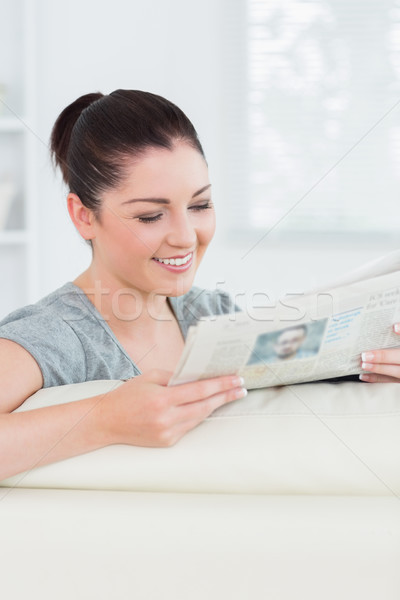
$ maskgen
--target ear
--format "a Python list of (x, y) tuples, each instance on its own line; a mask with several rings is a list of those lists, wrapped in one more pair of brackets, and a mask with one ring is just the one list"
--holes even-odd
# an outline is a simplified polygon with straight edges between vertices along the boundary
[(69, 193), (67, 197), (67, 206), (70, 217), (81, 236), (86, 240), (94, 239), (95, 235), (93, 224), (95, 219), (92, 211), (83, 205), (79, 197), (73, 193)]

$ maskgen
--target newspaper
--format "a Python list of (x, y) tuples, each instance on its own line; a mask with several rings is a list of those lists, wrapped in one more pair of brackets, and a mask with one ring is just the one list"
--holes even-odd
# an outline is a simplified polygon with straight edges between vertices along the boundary
[(278, 301), (273, 307), (257, 309), (257, 315), (241, 312), (201, 319), (196, 326), (190, 328), (180, 361), (169, 383), (173, 385), (228, 374), (237, 374), (243, 376), (247, 389), (284, 385), (321, 380), (361, 373), (361, 353), (373, 349), (400, 347), (400, 338), (393, 330), (393, 324), (400, 320), (400, 250), (365, 265), (324, 289), (316, 289), (303, 295), (288, 295)]

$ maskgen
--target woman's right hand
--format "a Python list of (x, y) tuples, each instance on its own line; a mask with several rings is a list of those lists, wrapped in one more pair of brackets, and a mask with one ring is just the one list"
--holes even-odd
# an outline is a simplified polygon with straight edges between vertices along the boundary
[(100, 419), (100, 425), (105, 435), (105, 444), (125, 444), (152, 447), (163, 447), (172, 446), (190, 430), (197, 426), (216, 409), (222, 405), (244, 396), (248, 393), (243, 387), (243, 380), (237, 376), (225, 376), (167, 387), (167, 384), (173, 373), (160, 370), (153, 370), (144, 375), (136, 376), (114, 390), (102, 396), (98, 404)]

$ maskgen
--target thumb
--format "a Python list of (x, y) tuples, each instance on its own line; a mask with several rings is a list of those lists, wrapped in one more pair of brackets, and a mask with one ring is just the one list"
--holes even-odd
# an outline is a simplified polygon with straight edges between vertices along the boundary
[(160, 385), (167, 385), (169, 381), (173, 374), (172, 371), (163, 370), (159, 369), (152, 369), (146, 373), (144, 377), (148, 381)]

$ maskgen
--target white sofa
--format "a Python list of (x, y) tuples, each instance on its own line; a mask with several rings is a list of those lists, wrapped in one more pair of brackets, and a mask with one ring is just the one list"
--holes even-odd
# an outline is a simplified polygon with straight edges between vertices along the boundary
[[(400, 387), (396, 384), (373, 384), (343, 382), (307, 384), (249, 392), (248, 397), (221, 408), (172, 448), (157, 449), (115, 445), (3, 480), (0, 485), (1, 574), (0, 587), (3, 599), (79, 599), (192, 600), (203, 599), (334, 600), (400, 600)], [(27, 400), (19, 410), (75, 400), (109, 390), (116, 382), (100, 381), (42, 390)]]

